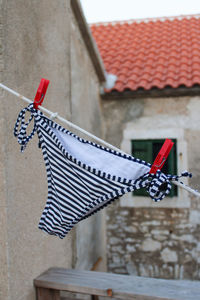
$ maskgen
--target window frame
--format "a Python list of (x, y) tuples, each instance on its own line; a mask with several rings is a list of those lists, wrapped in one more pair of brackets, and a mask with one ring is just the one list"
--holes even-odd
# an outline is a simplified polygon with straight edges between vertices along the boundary
[[(177, 174), (182, 174), (180, 173), (188, 169), (187, 143), (184, 136), (184, 129), (178, 128), (161, 128), (157, 129), (151, 128), (145, 129), (135, 129), (134, 124), (130, 122), (126, 126), (123, 132), (123, 137), (121, 145), (121, 149), (125, 152), (131, 154), (131, 140), (154, 139), (165, 139), (167, 138), (176, 139), (177, 143)], [(128, 193), (120, 198), (120, 207), (150, 207), (183, 208), (190, 208), (190, 197), (185, 189), (178, 188), (178, 195), (173, 197), (167, 197), (159, 202), (154, 202), (150, 197), (140, 196), (133, 196), (132, 193)], [(185, 178), (183, 183), (188, 184), (188, 180), (189, 179)]]
[[(165, 139), (132, 139), (131, 142), (131, 154), (135, 157), (146, 161), (147, 162), (152, 164), (160, 150), (165, 141)], [(175, 143), (174, 144), (165, 164), (169, 165), (168, 166), (168, 170), (166, 174), (177, 174), (177, 142), (176, 138), (171, 140)], [(147, 192), (145, 192), (145, 188), (142, 189), (138, 190), (137, 190), (133, 192), (133, 195), (140, 197), (143, 196), (148, 196)], [(172, 188), (168, 197), (173, 197), (178, 196), (178, 191), (177, 186), (173, 185), (172, 184)], [(159, 143), (160, 147), (157, 153), (155, 153), (155, 157), (154, 158), (153, 148), (153, 144), (155, 143)], [(140, 147), (142, 150), (142, 155), (141, 157), (139, 153), (136, 152), (140, 152)], [(133, 153), (133, 149), (135, 145), (136, 150), (134, 151), (137, 153)], [(145, 147), (145, 155), (143, 149), (144, 149)], [(145, 145), (141, 144), (145, 143)]]

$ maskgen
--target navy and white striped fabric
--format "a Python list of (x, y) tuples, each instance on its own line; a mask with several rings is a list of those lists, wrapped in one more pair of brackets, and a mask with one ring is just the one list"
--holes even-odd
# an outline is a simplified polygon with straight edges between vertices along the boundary
[[(103, 208), (119, 197), (128, 192), (145, 187), (154, 201), (160, 201), (170, 192), (171, 186), (170, 180), (176, 178), (170, 175), (166, 175), (159, 171), (154, 175), (150, 176), (149, 172), (151, 165), (139, 159), (133, 157), (101, 146), (95, 143), (82, 139), (46, 117), (38, 110), (34, 109), (33, 103), (21, 111), (16, 122), (14, 130), (14, 134), (18, 139), (22, 152), (37, 130), (39, 141), (39, 145), (41, 146), (46, 167), (48, 186), (48, 195), (46, 204), (39, 223), (39, 228), (48, 233), (63, 238), (73, 228), (75, 224)], [(26, 135), (26, 128), (34, 117), (34, 124), (33, 129), (29, 136)], [(25, 115), (28, 110), (31, 115), (29, 121), (25, 123)]]

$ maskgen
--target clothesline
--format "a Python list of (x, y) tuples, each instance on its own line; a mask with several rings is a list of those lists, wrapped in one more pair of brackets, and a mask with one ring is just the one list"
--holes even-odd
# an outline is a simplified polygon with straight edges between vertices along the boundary
[[(55, 113), (47, 109), (42, 106), (38, 106), (39, 109), (49, 115), (50, 115), (50, 119), (54, 119), (56, 118), (62, 122), (67, 124), (69, 126), (79, 131), (93, 139), (107, 147), (113, 149), (118, 152), (126, 153), (111, 144), (110, 144), (89, 132), (71, 122), (67, 120), (60, 116), (59, 115), (56, 111)], [(0, 83), (0, 87), (5, 90), (19, 98), (24, 101), (28, 103), (33, 103), (33, 101), (29, 99), (15, 91)], [(200, 193), (198, 191), (194, 190), (188, 186), (187, 186), (181, 182), (173, 181), (172, 182), (172, 183), (186, 190), (196, 196), (200, 197)]]
[[(119, 152), (123, 152), (123, 151), (101, 139), (89, 132), (71, 122), (58, 115), (58, 113), (56, 112), (54, 113), (47, 109), (42, 106), (38, 106), (39, 109), (49, 115), (51, 119), (55, 119), (56, 118), (64, 123), (88, 136), (97, 141), (105, 145), (106, 147), (111, 148)], [(11, 89), (1, 83), (0, 82), (0, 87), (28, 103), (32, 103), (34, 102)]]

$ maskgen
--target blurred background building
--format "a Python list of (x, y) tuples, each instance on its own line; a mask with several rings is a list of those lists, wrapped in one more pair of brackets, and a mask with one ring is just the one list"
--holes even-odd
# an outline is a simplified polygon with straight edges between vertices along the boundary
[[(100, 57), (93, 42), (78, 1), (29, 1), (1, 1), (0, 5), (1, 9), (1, 35), (0, 72), (1, 82), (33, 100), (41, 78), (46, 78), (51, 81), (43, 105), (52, 111), (56, 111), (64, 117), (103, 138), (103, 123), (100, 102), (99, 86), (105, 80), (104, 69)], [(47, 191), (46, 171), (41, 151), (38, 147), (37, 136), (32, 140), (25, 152), (21, 155), (19, 146), (13, 135), (13, 129), (19, 111), (26, 105), (19, 99), (1, 90), (0, 129), (0, 226), (1, 230), (0, 239), (0, 299), (4, 300), (17, 299), (35, 299), (35, 293), (32, 280), (47, 268), (55, 266), (72, 268), (91, 269), (99, 262), (98, 268), (106, 270), (105, 224), (104, 211), (83, 222), (68, 234), (64, 240), (45, 234), (37, 228), (38, 223), (46, 201)]]
[[(107, 73), (114, 77), (113, 86), (103, 90), (101, 95), (103, 104), (106, 129), (106, 139), (126, 152), (146, 161), (152, 164), (166, 137), (174, 140), (173, 149), (162, 172), (173, 174), (178, 174), (187, 169), (193, 173), (192, 183), (193, 187), (198, 188), (200, 163), (199, 151), (200, 139), (199, 125), (200, 99), (200, 15), (188, 16), (101, 23), (91, 25), (91, 29), (104, 62)], [(146, 192), (142, 190), (133, 194), (129, 193), (107, 209), (108, 265), (109, 271), (144, 276), (180, 279), (186, 278), (193, 279), (199, 279), (200, 274), (199, 263), (199, 233), (200, 207), (199, 199), (193, 197), (183, 190), (174, 187), (168, 197), (159, 203), (153, 203)]]
[[(197, 189), (199, 185), (199, 153), (200, 137), (199, 132), (200, 88), (200, 20), (198, 15), (94, 24), (88, 27), (79, 0), (55, 1), (42, 0), (26, 3), (22, 0), (16, 2), (2, 0), (0, 4), (1, 11), (0, 42), (0, 72), (1, 82), (33, 100), (41, 77), (47, 78), (51, 81), (43, 105), (51, 110), (127, 152), (150, 162), (153, 160), (165, 138), (173, 138), (175, 145), (164, 171), (177, 174), (187, 169), (194, 175), (190, 184)], [(13, 129), (18, 113), (25, 105), (16, 98), (1, 90), (0, 129), (0, 222), (1, 226), (0, 245), (0, 299), (31, 300), (35, 298), (33, 279), (45, 270), (53, 266), (122, 273), (161, 278), (200, 279), (199, 262), (200, 241), (199, 230), (200, 208), (199, 199), (192, 196), (183, 190), (173, 189), (171, 195), (159, 203), (153, 203), (144, 191), (136, 194), (129, 194), (117, 200), (107, 208), (77, 225), (64, 240), (42, 233), (37, 227), (47, 197), (47, 186), (44, 162), (40, 151), (37, 146), (37, 138), (33, 139), (22, 155), (13, 134)]]

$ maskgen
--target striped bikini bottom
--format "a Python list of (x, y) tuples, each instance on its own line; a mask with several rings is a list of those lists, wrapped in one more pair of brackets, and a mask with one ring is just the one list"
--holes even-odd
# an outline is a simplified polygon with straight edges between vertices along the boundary
[[(47, 172), (48, 190), (47, 201), (39, 223), (39, 228), (48, 233), (63, 238), (73, 228), (75, 224), (95, 213), (109, 204), (115, 199), (128, 192), (145, 187), (154, 201), (161, 201), (170, 191), (171, 187), (170, 180), (173, 176), (164, 174), (159, 171), (155, 175), (149, 174), (151, 165), (146, 162), (123, 153), (117, 152), (81, 138), (61, 126), (43, 115), (41, 111), (34, 109), (33, 104), (31, 104), (20, 112), (14, 130), (14, 135), (16, 136), (23, 152), (28, 142), (34, 135), (36, 131), (39, 138), (39, 144), (42, 150)], [(26, 135), (26, 128), (33, 118), (34, 120), (34, 126), (33, 130), (29, 136)], [(31, 115), (29, 121), (25, 124), (25, 114), (28, 110)]]

